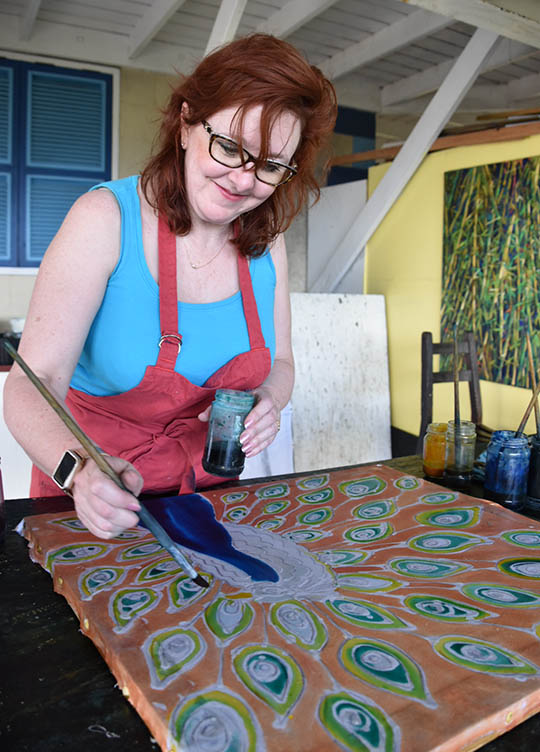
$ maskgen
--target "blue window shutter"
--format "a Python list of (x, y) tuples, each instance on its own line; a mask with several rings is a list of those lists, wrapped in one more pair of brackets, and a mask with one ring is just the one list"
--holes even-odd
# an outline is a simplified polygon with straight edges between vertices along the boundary
[(31, 264), (40, 261), (45, 251), (58, 230), (65, 216), (76, 199), (96, 184), (96, 179), (46, 176), (42, 175), (27, 175), (26, 197), (26, 262)]
[(9, 265), (13, 263), (13, 236), (12, 225), (14, 217), (13, 210), (13, 178), (12, 174), (13, 146), (13, 128), (14, 94), (13, 71), (12, 67), (0, 64), (0, 264)]
[(13, 70), (9, 67), (0, 66), (0, 163), (11, 163), (12, 157), (12, 134), (13, 112)]
[(99, 172), (105, 168), (105, 123), (106, 107), (104, 82), (81, 77), (29, 71), (28, 166), (36, 167), (63, 168)]
[(8, 173), (0, 173), (0, 261), (7, 263), (11, 258), (11, 218), (12, 214), (11, 209), (11, 175)]
[(112, 99), (113, 76), (102, 72), (0, 58), (0, 266), (37, 267), (74, 201), (92, 186), (111, 179)]

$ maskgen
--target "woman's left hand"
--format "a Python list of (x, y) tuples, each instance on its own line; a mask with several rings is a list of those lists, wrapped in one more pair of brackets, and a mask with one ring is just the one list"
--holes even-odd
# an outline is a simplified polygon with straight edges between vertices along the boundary
[(281, 412), (270, 390), (262, 386), (253, 391), (257, 402), (244, 421), (245, 429), (240, 436), (243, 451), (248, 458), (256, 455), (272, 443), (280, 428), (280, 420)]

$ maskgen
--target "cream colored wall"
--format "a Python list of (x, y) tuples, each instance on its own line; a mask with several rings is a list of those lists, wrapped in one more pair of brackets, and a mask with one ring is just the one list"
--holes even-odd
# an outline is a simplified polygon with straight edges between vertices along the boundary
[(160, 110), (166, 103), (171, 91), (171, 87), (176, 77), (133, 69), (122, 69), (120, 81), (119, 166), (118, 177), (124, 177), (141, 172), (151, 151), (153, 141), (158, 131), (161, 114)]
[[(428, 155), (369, 242), (366, 257), (365, 278), (366, 294), (384, 294), (386, 299), (389, 357), (392, 425), (404, 431), (417, 435), (420, 427), (421, 331), (433, 331), (435, 341), (439, 342), (442, 264), (444, 173), (448, 171), (533, 156), (540, 154), (540, 135), (525, 139), (498, 144), (462, 147), (433, 153)], [(483, 422), (493, 428), (516, 429), (530, 399), (529, 390), (481, 381)], [(434, 386), (434, 420), (445, 421), (453, 416), (453, 388), (450, 383)], [(369, 193), (373, 191), (389, 167), (387, 163), (369, 170)], [(460, 402), (463, 406), (462, 417), (468, 417), (468, 391), (463, 384)], [(534, 431), (534, 417), (530, 418), (526, 431)]]

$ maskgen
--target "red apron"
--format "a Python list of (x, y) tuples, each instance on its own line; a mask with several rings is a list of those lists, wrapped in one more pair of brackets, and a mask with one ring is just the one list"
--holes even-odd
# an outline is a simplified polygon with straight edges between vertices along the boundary
[[(118, 395), (94, 396), (70, 388), (66, 398), (66, 405), (77, 422), (102, 450), (111, 455), (124, 458), (135, 466), (144, 478), (143, 491), (174, 491), (186, 493), (218, 483), (224, 479), (206, 473), (201, 464), (207, 425), (196, 416), (210, 405), (218, 388), (246, 390), (255, 388), (262, 383), (270, 371), (271, 357), (263, 337), (247, 259), (238, 254), (238, 273), (244, 313), (248, 329), (250, 350), (234, 357), (209, 378), (203, 386), (195, 385), (174, 370), (181, 342), (178, 326), (176, 256), (176, 240), (164, 220), (160, 219), (158, 225), (159, 283), (161, 340), (156, 366), (147, 366), (143, 379), (136, 387)], [(33, 466), (30, 496), (58, 496), (59, 489), (50, 478)]]

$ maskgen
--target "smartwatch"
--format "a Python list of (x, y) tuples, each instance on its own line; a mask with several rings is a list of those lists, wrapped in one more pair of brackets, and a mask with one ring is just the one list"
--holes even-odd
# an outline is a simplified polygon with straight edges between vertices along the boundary
[(82, 455), (78, 452), (74, 450), (66, 450), (54, 471), (52, 477), (53, 481), (59, 486), (59, 488), (70, 495), (72, 495), (71, 491), (76, 473), (84, 466), (87, 458)]

